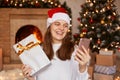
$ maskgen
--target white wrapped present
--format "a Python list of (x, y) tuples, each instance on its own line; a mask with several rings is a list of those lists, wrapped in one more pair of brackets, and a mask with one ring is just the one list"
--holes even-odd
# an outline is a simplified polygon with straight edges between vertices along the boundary
[(109, 75), (110, 74), (114, 74), (116, 71), (116, 65), (112, 66), (105, 66), (99, 65), (95, 65), (95, 72), (105, 74)]
[(99, 54), (104, 55), (113, 55), (113, 50), (101, 49), (99, 52)]
[(28, 65), (32, 68), (32, 72), (31, 75), (33, 75), (40, 70), (50, 64), (50, 62), (48, 58), (43, 50), (41, 46), (40, 46), (38, 41), (34, 35), (35, 34), (32, 34), (30, 35), (16, 44), (14, 45), (13, 46), (13, 47), (18, 55), (19, 55), (19, 57), (23, 64), (27, 64)]

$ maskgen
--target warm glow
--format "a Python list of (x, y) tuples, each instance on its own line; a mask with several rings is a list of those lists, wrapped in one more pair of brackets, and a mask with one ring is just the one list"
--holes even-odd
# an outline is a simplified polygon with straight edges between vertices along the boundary
[(85, 24), (85, 28), (86, 27), (89, 25)]
[(50, 3), (53, 4), (53, 2)]
[(34, 36), (35, 36), (39, 43), (41, 43), (41, 41), (38, 36), (36, 32), (34, 32)]
[(55, 3), (55, 7), (56, 6), (59, 4)]
[(38, 1), (35, 2), (38, 3)]
[(100, 47), (97, 48), (100, 49)]
[(92, 2), (90, 0), (86, 0), (86, 2)]
[(82, 22), (80, 25), (83, 26)]
[(108, 51), (108, 49), (106, 48), (103, 50)]
[(116, 79), (115, 77), (115, 80), (120, 80), (120, 79), (119, 75)]
[(96, 13), (98, 13), (99, 12), (96, 8)]
[(84, 15), (85, 18), (86, 16), (86, 14), (82, 14)]
[(92, 27), (93, 30), (95, 27)]

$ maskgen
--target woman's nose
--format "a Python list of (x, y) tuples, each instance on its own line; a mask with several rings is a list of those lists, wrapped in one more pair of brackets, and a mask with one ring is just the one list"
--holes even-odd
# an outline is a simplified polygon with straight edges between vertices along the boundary
[(64, 26), (62, 25), (61, 24), (59, 28), (62, 30), (64, 29)]

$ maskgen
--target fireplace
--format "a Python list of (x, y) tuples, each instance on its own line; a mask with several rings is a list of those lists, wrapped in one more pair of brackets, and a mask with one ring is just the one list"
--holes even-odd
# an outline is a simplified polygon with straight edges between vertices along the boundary
[(0, 35), (1, 33), (0, 38), (0, 48), (2, 48), (3, 52), (3, 63), (12, 63), (19, 62), (20, 60), (18, 56), (13, 49), (13, 44), (15, 44), (15, 38), (17, 31), (18, 31), (22, 28), (21, 27), (28, 25), (30, 25), (34, 26), (40, 30), (42, 36), (43, 38), (46, 30), (46, 25), (47, 13), (48, 9), (44, 9), (24, 8), (17, 9), (15, 8), (1, 8), (0, 11)]
[(17, 43), (25, 38), (31, 34), (34, 34), (39, 42), (42, 42), (43, 41), (42, 36), (42, 34), (39, 28), (33, 25), (32, 25), (28, 24), (30, 25), (25, 25), (21, 27), (20, 28), (15, 35), (15, 43)]

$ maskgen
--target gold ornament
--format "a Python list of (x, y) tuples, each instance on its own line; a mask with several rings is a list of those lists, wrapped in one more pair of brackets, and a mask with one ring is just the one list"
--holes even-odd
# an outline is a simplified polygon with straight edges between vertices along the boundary
[(81, 33), (80, 36), (81, 37), (83, 37), (85, 35)]
[(101, 24), (104, 24), (105, 23), (104, 20), (101, 20)]

